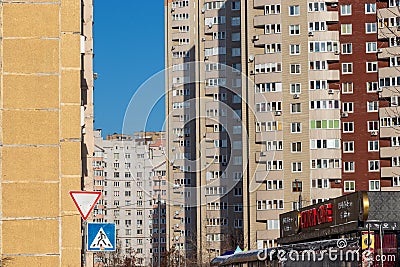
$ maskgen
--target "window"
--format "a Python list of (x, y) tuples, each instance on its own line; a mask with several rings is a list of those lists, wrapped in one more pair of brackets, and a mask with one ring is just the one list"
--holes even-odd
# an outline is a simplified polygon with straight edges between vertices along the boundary
[(232, 33), (231, 39), (233, 40), (231, 41), (240, 41), (241, 37), (240, 38), (240, 33)]
[(292, 162), (292, 172), (302, 172), (302, 162)]
[(283, 189), (283, 180), (267, 180), (267, 190), (279, 190)]
[(280, 53), (281, 51), (281, 44), (279, 43), (274, 43), (272, 44), (265, 44), (265, 53), (267, 54), (276, 53)]
[(398, 186), (396, 187), (400, 186), (400, 177), (398, 176), (396, 176), (392, 178), (392, 185), (393, 187)]
[(213, 40), (225, 40), (226, 38), (226, 32), (222, 31), (224, 32), (214, 32), (213, 35)]
[(301, 72), (301, 68), (300, 64), (290, 64), (290, 73), (293, 74), (300, 74)]
[(380, 191), (380, 180), (370, 180), (369, 183), (369, 191)]
[(309, 2), (308, 5), (308, 11), (311, 12), (322, 12), (326, 10), (325, 2)]
[(352, 13), (352, 8), (351, 4), (347, 4), (349, 5), (341, 5), (340, 9), (341, 11), (341, 16), (345, 16), (353, 14)]
[(367, 91), (368, 93), (372, 92), (376, 93), (374, 92), (377, 92), (378, 88), (378, 82), (368, 82), (366, 83)]
[(273, 171), (282, 170), (283, 168), (283, 161), (279, 160), (275, 160), (273, 161), (267, 161), (267, 170), (269, 171)]
[(344, 181), (344, 192), (355, 192), (355, 181)]
[(295, 55), (300, 54), (300, 45), (298, 44), (290, 44), (290, 55)]
[(302, 183), (303, 182), (299, 181), (296, 180), (292, 182), (292, 192), (302, 192)]
[(343, 122), (343, 133), (353, 133), (354, 131), (354, 122)]
[(232, 48), (232, 56), (236, 57), (234, 56), (240, 56), (241, 54), (241, 49), (239, 48)]
[(312, 90), (328, 89), (328, 84), (327, 80), (311, 80), (310, 83), (309, 89)]
[(353, 83), (351, 82), (344, 82), (345, 83), (342, 83), (341, 87), (343, 95), (344, 94), (352, 94), (353, 92)]
[(394, 147), (399, 147), (400, 145), (400, 136), (396, 136), (398, 137), (392, 137), (391, 140), (391, 146)]
[(324, 21), (319, 21), (315, 22), (309, 22), (309, 30), (310, 32), (319, 31), (326, 31), (326, 22)]
[(300, 33), (300, 25), (290, 25), (289, 28), (289, 35), (299, 35)]
[(366, 31), (367, 35), (369, 33), (376, 33), (377, 31), (377, 23), (375, 22), (373, 23), (365, 23)]
[(369, 160), (368, 163), (368, 171), (371, 172), (379, 172), (380, 168), (380, 161), (378, 160)]
[(234, 188), (234, 196), (242, 196), (242, 188)]
[(379, 125), (378, 121), (367, 121), (367, 126), (368, 132), (374, 132), (379, 130)]
[(311, 120), (310, 123), (310, 129), (340, 129), (340, 120)]
[(342, 49), (342, 54), (352, 54), (352, 43), (345, 43), (341, 45)]
[(351, 74), (353, 71), (353, 63), (342, 63), (342, 74)]
[(300, 94), (301, 92), (301, 84), (299, 83), (295, 83), (297, 84), (290, 84), (290, 93), (293, 94)]
[(265, 27), (265, 34), (272, 34), (281, 33), (281, 25), (279, 24), (266, 24)]
[(366, 62), (366, 72), (377, 72), (378, 70), (378, 63), (376, 62)]
[(365, 6), (365, 13), (368, 14), (375, 14), (376, 12), (376, 3), (366, 3)]
[(379, 106), (379, 102), (377, 101), (370, 101), (372, 102), (367, 102), (367, 112), (378, 112)]
[(275, 4), (277, 5), (265, 5), (265, 15), (279, 14), (281, 13), (281, 9), (279, 8), (281, 8), (280, 4)]
[(240, 17), (232, 17), (231, 21), (231, 25), (234, 26), (240, 26)]
[(339, 43), (336, 41), (312, 41), (310, 42), (309, 43), (309, 50), (311, 53), (322, 52), (338, 52), (339, 50)]
[(300, 7), (299, 5), (295, 5), (293, 6), (289, 6), (289, 16), (296, 16), (300, 15)]
[(302, 127), (301, 122), (295, 122), (291, 123), (291, 133), (301, 133)]
[(302, 143), (300, 142), (294, 142), (292, 143), (291, 144), (291, 152), (301, 152), (302, 150)]
[(355, 170), (355, 162), (344, 162), (344, 172), (354, 172)]
[(338, 139), (311, 139), (310, 142), (310, 149), (340, 149), (340, 140)]
[(352, 33), (352, 24), (341, 24), (341, 34), (344, 35), (351, 35)]
[(368, 151), (379, 151), (379, 141), (377, 140), (373, 140), (375, 141), (368, 141)]
[(235, 204), (234, 208), (234, 212), (243, 212), (243, 204)]
[(343, 112), (352, 113), (354, 112), (354, 103), (352, 102), (343, 102), (342, 105), (342, 110)]
[(280, 221), (278, 220), (267, 220), (267, 229), (270, 230), (276, 230), (280, 229)]
[(232, 10), (240, 10), (240, 1), (235, 1), (233, 2), (232, 3)]
[(367, 42), (366, 45), (366, 53), (376, 53), (377, 51), (377, 42)]
[(329, 188), (330, 186), (329, 179), (313, 179), (312, 182), (312, 188)]
[(291, 104), (291, 113), (301, 113), (301, 103), (293, 103), (295, 104)]
[(235, 219), (234, 222), (234, 228), (243, 228), (243, 220), (241, 219)]
[(283, 150), (283, 141), (281, 140), (276, 140), (272, 141), (267, 141), (266, 146), (266, 151), (278, 151)]
[(343, 152), (346, 153), (354, 153), (354, 141), (344, 141), (343, 144)]

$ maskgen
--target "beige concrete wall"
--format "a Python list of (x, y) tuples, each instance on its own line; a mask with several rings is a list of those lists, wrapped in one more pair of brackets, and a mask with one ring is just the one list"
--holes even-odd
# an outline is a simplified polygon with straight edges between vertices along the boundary
[(69, 190), (80, 190), (82, 173), (81, 148), (81, 86), (81, 59), (80, 46), (81, 24), (81, 2), (72, 0), (52, 1), (38, 1), (2, 1), (1, 6), (2, 39), (0, 43), (1, 55), (0, 83), (1, 100), (0, 105), (1, 147), (0, 192), (1, 240), (1, 255), (10, 258), (9, 266), (81, 266), (81, 219), (68, 194)]

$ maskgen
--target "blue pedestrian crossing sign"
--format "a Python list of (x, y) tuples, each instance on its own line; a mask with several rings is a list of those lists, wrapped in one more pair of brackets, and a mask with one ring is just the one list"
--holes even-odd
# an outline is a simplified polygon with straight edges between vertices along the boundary
[(116, 251), (116, 229), (115, 224), (111, 223), (87, 223), (87, 251)]

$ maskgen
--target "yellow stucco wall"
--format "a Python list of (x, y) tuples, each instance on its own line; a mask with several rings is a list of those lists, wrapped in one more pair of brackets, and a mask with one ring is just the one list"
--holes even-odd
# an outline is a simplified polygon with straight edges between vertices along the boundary
[(71, 0), (25, 0), (0, 2), (2, 39), (0, 41), (0, 95), (0, 141), (3, 146), (0, 149), (1, 162), (0, 167), (0, 214), (2, 222), (0, 229), (0, 250), (3, 257), (10, 258), (7, 266), (81, 266), (81, 219), (68, 193), (71, 190), (81, 190), (81, 90), (80, 86), (81, 72), (80, 36), (81, 32), (81, 1)]

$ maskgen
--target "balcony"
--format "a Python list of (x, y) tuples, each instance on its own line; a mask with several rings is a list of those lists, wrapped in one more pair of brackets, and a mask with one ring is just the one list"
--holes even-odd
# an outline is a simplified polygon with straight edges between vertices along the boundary
[(324, 70), (320, 71), (314, 70), (316, 71), (311, 70), (310, 73), (310, 79), (313, 80), (321, 80), (336, 81), (340, 80), (340, 74), (339, 70)]
[[(282, 171), (270, 171), (259, 169), (261, 170), (257, 170), (255, 174), (255, 181), (258, 183), (263, 183), (267, 181), (268, 180), (282, 180), (284, 172)], [(266, 165), (264, 164), (263, 164), (259, 167), (262, 167), (266, 169)]]
[(312, 12), (308, 13), (308, 21), (319, 21), (334, 22), (338, 22), (339, 20), (339, 12), (337, 11), (328, 11), (324, 12)]
[(263, 25), (272, 24), (279, 24), (281, 16), (279, 15), (260, 15), (254, 17), (254, 27), (260, 27), (264, 28), (265, 26)]
[[(263, 47), (266, 45), (264, 44), (280, 43), (282, 42), (282, 38), (281, 34), (259, 34), (261, 35), (257, 35), (253, 36), (254, 44), (254, 45), (259, 47)], [(255, 37), (256, 36), (258, 37)]]
[(399, 155), (400, 147), (381, 147), (380, 150), (380, 157), (382, 158), (386, 158), (397, 157)]
[(382, 167), (381, 170), (381, 177), (386, 177), (390, 178), (388, 177), (399, 176), (400, 174), (400, 167)]

